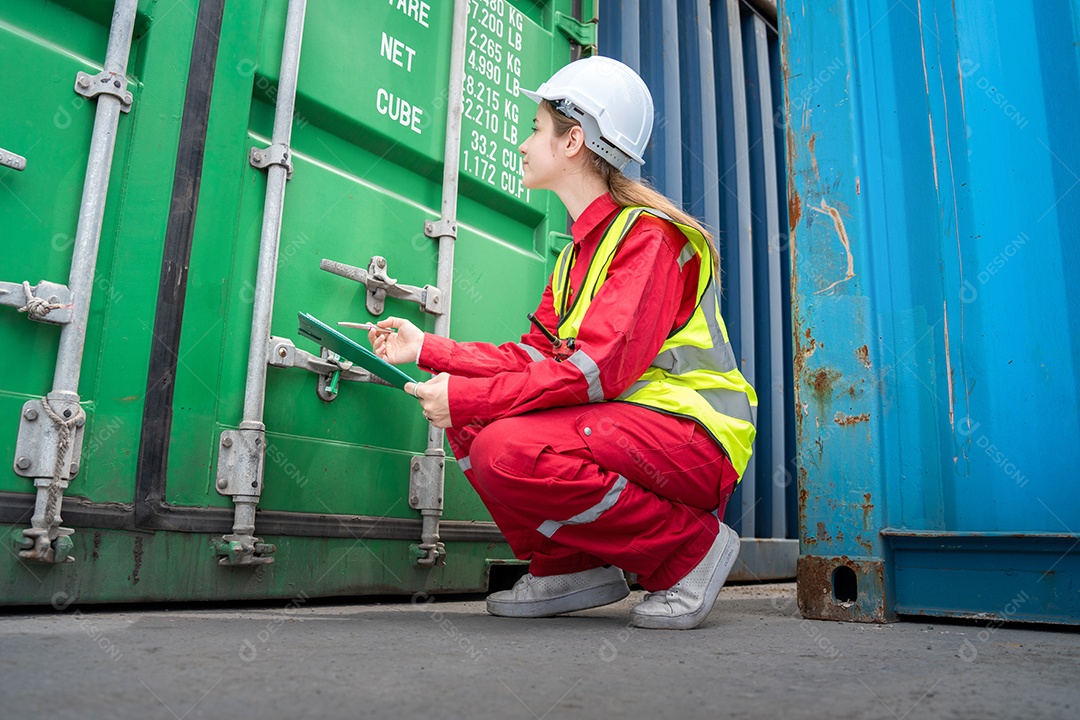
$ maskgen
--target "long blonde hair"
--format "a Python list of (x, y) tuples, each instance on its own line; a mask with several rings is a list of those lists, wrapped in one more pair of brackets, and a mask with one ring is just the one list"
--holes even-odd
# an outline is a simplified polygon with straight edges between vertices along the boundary
[[(634, 206), (642, 206), (659, 210), (676, 222), (689, 226), (701, 233), (710, 247), (714, 269), (719, 271), (719, 253), (712, 234), (703, 226), (699, 220), (685, 211), (664, 195), (643, 182), (630, 179), (596, 153), (588, 151), (588, 159), (593, 170), (603, 179), (614, 202), (621, 207)], [(564, 115), (549, 101), (543, 100), (540, 104), (552, 119), (556, 137), (562, 137), (580, 123)]]

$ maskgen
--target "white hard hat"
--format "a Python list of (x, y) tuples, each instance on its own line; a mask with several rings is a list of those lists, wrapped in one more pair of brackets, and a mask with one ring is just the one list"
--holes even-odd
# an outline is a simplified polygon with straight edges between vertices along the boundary
[(581, 123), (587, 146), (621, 172), (631, 160), (644, 165), (643, 154), (649, 140), (653, 124), (653, 104), (650, 92), (642, 79), (627, 65), (608, 57), (593, 56), (570, 63), (559, 70), (535, 91), (523, 90), (524, 95), (535, 101), (548, 100), (563, 114)]

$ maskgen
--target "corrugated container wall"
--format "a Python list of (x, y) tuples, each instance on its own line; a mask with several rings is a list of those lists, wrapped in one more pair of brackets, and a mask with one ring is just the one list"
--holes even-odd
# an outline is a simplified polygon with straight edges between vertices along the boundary
[(1029, 0), (930, 0), (896, 3), (787, 1), (782, 12), (792, 251), (802, 554), (799, 566), (799, 605), (809, 617), (880, 621), (908, 613), (1080, 624), (1080, 505), (1072, 454), (1080, 439), (1080, 293), (1076, 279), (1080, 266), (1080, 146), (1075, 139), (1080, 106), (1080, 2)]
[(728, 506), (725, 521), (743, 536), (740, 559), (731, 577), (746, 580), (794, 577), (798, 550), (797, 531), (789, 269), (782, 120), (782, 92), (778, 36), (775, 27), (775, 4), (734, 0), (600, 0), (599, 53), (620, 59), (640, 72), (653, 93), (657, 117), (642, 176), (705, 223), (716, 235), (721, 257), (724, 317), (743, 373), (755, 386), (759, 399), (754, 459)]

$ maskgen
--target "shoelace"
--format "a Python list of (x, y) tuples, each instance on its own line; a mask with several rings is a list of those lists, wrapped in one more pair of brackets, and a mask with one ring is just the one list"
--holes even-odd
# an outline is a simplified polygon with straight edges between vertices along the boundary
[(529, 573), (526, 573), (517, 581), (513, 587), (513, 591), (523, 590), (529, 587), (536, 578)]

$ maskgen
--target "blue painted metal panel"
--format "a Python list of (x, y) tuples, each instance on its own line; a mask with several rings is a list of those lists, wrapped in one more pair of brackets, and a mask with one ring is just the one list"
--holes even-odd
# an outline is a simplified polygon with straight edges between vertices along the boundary
[(638, 69), (653, 92), (657, 111), (652, 143), (646, 155), (644, 178), (706, 223), (715, 232), (721, 256), (724, 314), (743, 371), (759, 390), (758, 439), (755, 457), (728, 506), (724, 520), (739, 532), (745, 544), (744, 563), (734, 573), (741, 579), (793, 576), (797, 532), (794, 472), (794, 427), (787, 242), (782, 124), (774, 121), (782, 117), (779, 40), (776, 30), (739, 0), (601, 0), (598, 36), (599, 53), (617, 58)]
[[(814, 617), (884, 620), (898, 612), (993, 617), (1006, 616), (1002, 598), (1031, 597), (1009, 619), (1078, 623), (1080, 500), (1073, 488), (1069, 450), (1080, 437), (1077, 354), (1080, 293), (1073, 279), (1080, 263), (1072, 247), (1080, 227), (1080, 146), (1073, 139), (1080, 98), (1078, 3), (989, 0), (925, 0), (913, 6), (842, 1), (826, 5), (805, 1), (785, 4), (782, 22), (793, 279), (793, 326), (800, 503), (800, 599), (804, 613)], [(840, 566), (855, 571), (861, 594), (854, 604), (836, 599), (835, 571)], [(1011, 545), (956, 539), (1015, 534)], [(1010, 579), (990, 579), (995, 568)]]

